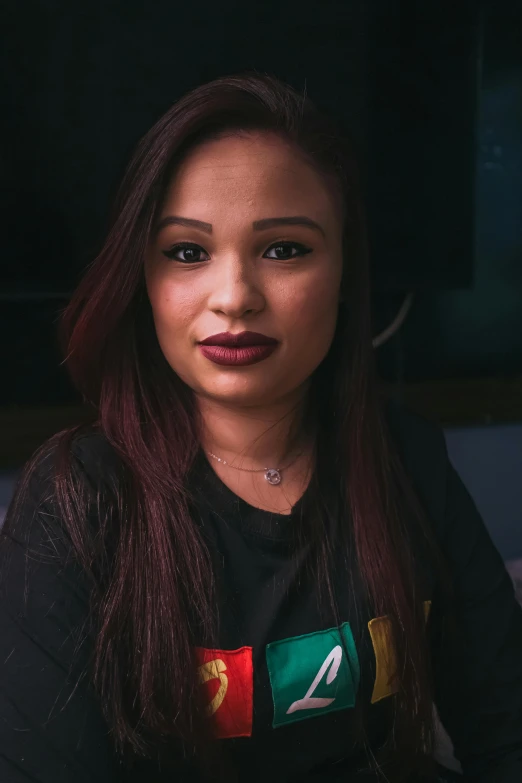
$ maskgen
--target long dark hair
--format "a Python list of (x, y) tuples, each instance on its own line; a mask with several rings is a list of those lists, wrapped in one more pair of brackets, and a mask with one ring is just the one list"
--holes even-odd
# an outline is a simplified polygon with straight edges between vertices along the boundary
[[(16, 523), (16, 512), (32, 472), (46, 450), (55, 449), (54, 488), (60, 516), (80, 561), (92, 579), (96, 634), (92, 675), (118, 748), (146, 754), (156, 738), (176, 737), (196, 746), (203, 734), (193, 663), (194, 627), (203, 638), (213, 634), (214, 599), (212, 570), (208, 553), (193, 518), (187, 477), (198, 451), (198, 419), (193, 394), (171, 369), (159, 348), (144, 284), (143, 261), (148, 240), (168, 183), (184, 155), (197, 144), (231, 130), (264, 130), (276, 133), (293, 145), (341, 195), (344, 208), (344, 297), (331, 350), (314, 375), (309, 412), (320, 423), (316, 458), (336, 479), (363, 584), (374, 616), (387, 615), (392, 623), (400, 684), (385, 750), (401, 763), (402, 779), (427, 765), (432, 754), (433, 728), (430, 668), (421, 598), (417, 591), (406, 518), (414, 516), (422, 528), (422, 514), (389, 435), (375, 377), (372, 343), (367, 252), (357, 173), (348, 139), (307, 97), (270, 75), (253, 71), (216, 79), (187, 93), (141, 139), (122, 181), (111, 226), (101, 252), (87, 270), (63, 315), (61, 326), (68, 369), (77, 388), (96, 411), (96, 426), (117, 454), (122, 468), (119, 482), (96, 501), (101, 526), (95, 535), (86, 524), (87, 486), (71, 456), (72, 442), (82, 430), (75, 427), (58, 434), (29, 461), (6, 520), (6, 527)], [(317, 569), (331, 555), (320, 516), (309, 516), (306, 532), (315, 544)], [(319, 509), (321, 487), (313, 488)]]

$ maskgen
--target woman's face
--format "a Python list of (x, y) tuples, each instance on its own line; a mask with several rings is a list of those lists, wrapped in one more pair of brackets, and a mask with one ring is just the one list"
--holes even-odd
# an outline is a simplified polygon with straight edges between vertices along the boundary
[[(342, 229), (339, 204), (320, 176), (281, 139), (271, 134), (251, 133), (209, 141), (193, 150), (179, 167), (167, 193), (158, 224), (150, 242), (145, 265), (146, 282), (159, 344), (170, 366), (197, 395), (222, 403), (243, 406), (264, 406), (297, 395), (328, 352), (336, 327), (342, 270)], [(217, 333), (229, 332), (235, 335), (248, 330), (277, 339), (275, 347), (251, 351), (217, 348), (207, 350), (199, 343)], [(282, 219), (268, 225), (268, 220), (304, 216), (317, 225), (285, 224)], [(176, 223), (174, 218), (185, 218), (185, 224)], [(221, 363), (245, 360), (255, 363)], [(201, 221), (203, 225), (191, 225), (190, 221)], [(175, 247), (181, 243), (189, 243), (189, 247)]]

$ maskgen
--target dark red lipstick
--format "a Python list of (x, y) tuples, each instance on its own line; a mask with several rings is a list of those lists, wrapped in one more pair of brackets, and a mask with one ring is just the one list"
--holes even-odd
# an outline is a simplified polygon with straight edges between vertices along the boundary
[(249, 331), (245, 331), (238, 334), (234, 334), (226, 332), (213, 335), (199, 342), (201, 353), (211, 361), (219, 365), (234, 366), (243, 366), (257, 363), (271, 355), (276, 348), (279, 341), (263, 334)]

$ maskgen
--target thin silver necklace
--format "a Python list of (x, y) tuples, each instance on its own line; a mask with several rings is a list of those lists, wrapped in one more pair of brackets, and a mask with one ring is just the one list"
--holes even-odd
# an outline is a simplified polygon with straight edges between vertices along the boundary
[(249, 472), (265, 472), (265, 478), (268, 483), (272, 485), (279, 485), (282, 481), (282, 472), (292, 465), (304, 452), (304, 450), (299, 454), (289, 463), (283, 468), (278, 468), (280, 469), (273, 468), (247, 469), (232, 465), (211, 452), (206, 452), (212, 457), (221, 463), (238, 470)]

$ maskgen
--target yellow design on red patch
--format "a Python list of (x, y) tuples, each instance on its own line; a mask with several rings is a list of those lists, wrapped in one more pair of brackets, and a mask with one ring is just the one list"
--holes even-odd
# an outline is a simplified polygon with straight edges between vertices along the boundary
[(253, 703), (253, 676), (252, 647), (243, 647), (233, 651), (201, 648), (195, 649), (198, 666), (198, 677), (201, 687), (205, 689), (207, 715), (211, 719), (215, 737), (222, 739), (237, 737), (249, 737), (252, 733)]

